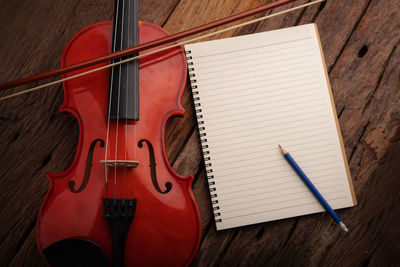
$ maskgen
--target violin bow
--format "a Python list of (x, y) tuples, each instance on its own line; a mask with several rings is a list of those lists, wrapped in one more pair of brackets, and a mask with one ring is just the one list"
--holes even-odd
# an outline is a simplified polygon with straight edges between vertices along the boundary
[[(101, 63), (107, 62), (119, 58), (127, 56), (149, 49), (179, 40), (189, 36), (215, 28), (264, 11), (286, 4), (296, 1), (297, 0), (278, 0), (253, 9), (249, 10), (187, 30), (126, 49), (112, 53), (108, 55), (92, 59), (57, 69), (32, 76), (9, 82), (0, 85), (0, 90), (3, 90), (29, 83), (46, 79), (55, 76), (64, 74)], [(231, 30), (251, 24), (303, 8), (325, 1), (326, 0), (317, 0), (301, 5), (279, 12), (268, 15), (246, 22), (229, 27), (185, 41), (154, 50), (153, 51), (129, 58), (87, 71), (38, 86), (12, 94), (0, 98), (0, 101), (31, 92), (66, 81), (77, 78), (82, 76), (118, 65), (122, 64), (166, 50), (212, 36)]]

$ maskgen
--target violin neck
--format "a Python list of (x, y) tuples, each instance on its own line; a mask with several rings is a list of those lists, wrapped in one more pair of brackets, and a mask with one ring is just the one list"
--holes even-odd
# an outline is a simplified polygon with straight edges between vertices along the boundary
[[(109, 119), (114, 120), (139, 120), (139, 64), (138, 60), (134, 60), (134, 61), (113, 67), (110, 73), (109, 114)], [(138, 0), (116, 0), (115, 3), (114, 22), (113, 31), (112, 52), (114, 52), (128, 48), (139, 44), (139, 29), (138, 4)], [(117, 62), (126, 59), (126, 58), (117, 59), (112, 62)]]

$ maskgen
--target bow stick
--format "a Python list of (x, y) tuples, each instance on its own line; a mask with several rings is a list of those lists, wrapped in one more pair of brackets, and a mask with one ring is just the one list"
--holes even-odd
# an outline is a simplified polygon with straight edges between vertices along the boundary
[[(278, 0), (256, 8), (225, 18), (203, 25), (168, 36), (133, 47), (129, 48), (104, 56), (82, 62), (47, 72), (6, 83), (0, 85), (0, 90), (6, 89), (33, 82), (45, 79), (70, 72), (101, 63), (107, 62), (111, 60), (131, 55), (138, 52), (176, 41), (183, 38), (241, 19), (288, 3), (296, 1), (297, 0)], [(165, 47), (143, 54), (97, 68), (45, 84), (0, 98), (0, 101), (16, 96), (28, 93), (42, 88), (61, 83), (65, 81), (77, 78), (91, 73), (122, 64), (169, 49), (215, 35), (234, 29), (264, 20), (276, 16), (315, 4), (326, 0), (317, 0), (312, 2), (269, 15), (233, 26), (208, 34), (182, 42)]]

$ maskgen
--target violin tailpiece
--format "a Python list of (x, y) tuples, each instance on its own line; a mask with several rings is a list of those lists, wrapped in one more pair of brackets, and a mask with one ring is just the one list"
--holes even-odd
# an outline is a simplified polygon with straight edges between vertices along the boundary
[(103, 198), (104, 215), (103, 218), (107, 221), (110, 228), (112, 238), (113, 246), (113, 253), (112, 266), (124, 266), (124, 259), (125, 243), (128, 232), (135, 212), (136, 206), (136, 199), (125, 199)]

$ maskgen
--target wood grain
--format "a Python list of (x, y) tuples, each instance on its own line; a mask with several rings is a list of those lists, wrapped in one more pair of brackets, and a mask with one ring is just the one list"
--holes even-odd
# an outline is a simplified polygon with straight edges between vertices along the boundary
[[(343, 234), (327, 214), (322, 213), (216, 232), (201, 153), (191, 94), (187, 84), (181, 103), (186, 110), (184, 117), (170, 119), (165, 134), (166, 150), (170, 163), (179, 174), (196, 176), (193, 190), (200, 210), (202, 223), (202, 239), (200, 249), (191, 266), (285, 266), (289, 265), (312, 266), (398, 266), (400, 262), (399, 228), (400, 210), (397, 204), (400, 200), (400, 19), (400, 1), (358, 0), (351, 1), (329, 0), (327, 2), (218, 36), (220, 38), (270, 30), (313, 22), (317, 24), (325, 56), (340, 124), (359, 206), (337, 211), (351, 231)], [(60, 172), (66, 169), (73, 160), (78, 138), (78, 125), (73, 118), (64, 116), (58, 110), (63, 100), (61, 86), (55, 86), (36, 93), (0, 102), (0, 174), (1, 180), (0, 199), (3, 206), (0, 212), (0, 266), (44, 266), (35, 245), (35, 225), (37, 213), (48, 187), (45, 177), (46, 172)], [(0, 83), (59, 67), (61, 54), (68, 40), (80, 29), (95, 22), (111, 19), (113, 11), (113, 0), (67, 0), (17, 0), (11, 1), (1, 0)], [(246, 1), (233, 0), (227, 1), (152, 0), (140, 2), (140, 15), (142, 19), (162, 26), (173, 33), (260, 5), (267, 1), (258, 0)], [(300, 0), (287, 6), (299, 5), (310, 1)]]

